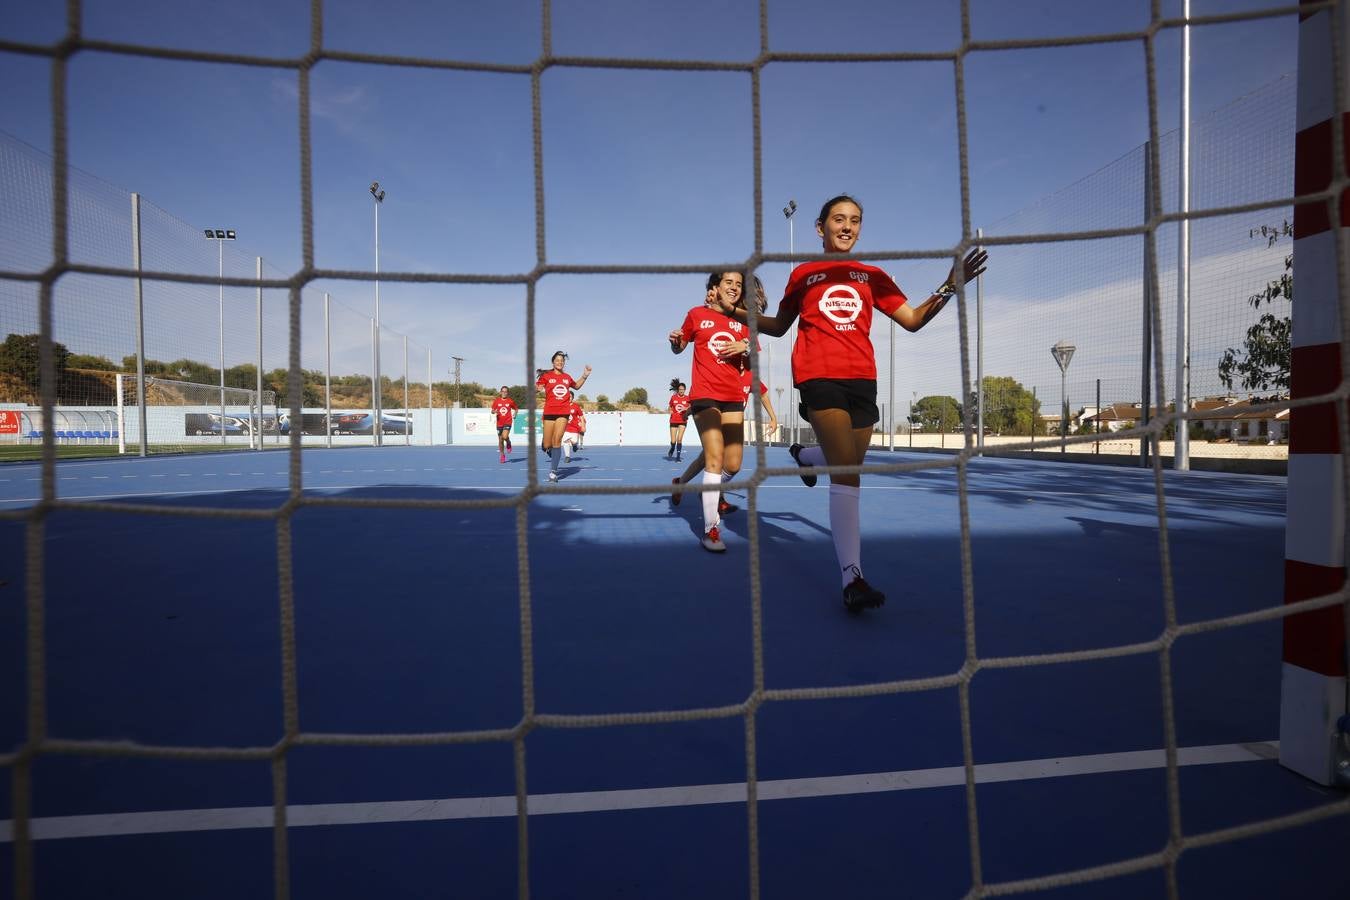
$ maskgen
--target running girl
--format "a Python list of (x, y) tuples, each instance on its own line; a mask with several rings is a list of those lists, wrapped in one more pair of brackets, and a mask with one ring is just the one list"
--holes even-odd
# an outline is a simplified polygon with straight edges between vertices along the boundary
[(510, 436), (515, 414), (518, 409), (517, 405), (509, 396), (509, 390), (507, 386), (501, 386), (498, 398), (494, 398), (491, 409), (496, 418), (496, 423), (500, 460), (501, 464), (506, 462), (506, 452), (511, 451), (512, 447)]
[[(870, 335), (874, 307), (911, 332), (917, 332), (939, 312), (956, 292), (954, 265), (946, 281), (921, 304), (912, 307), (903, 292), (883, 270), (848, 258), (805, 263), (794, 269), (775, 316), (760, 315), (756, 325), (765, 335), (780, 336), (800, 317), (798, 336), (792, 355), (793, 381), (820, 446), (802, 449), (798, 444), (789, 449), (799, 465), (862, 465), (879, 412), (876, 405), (876, 365)], [(851, 612), (881, 606), (886, 598), (863, 578), (860, 547), (859, 474), (831, 474), (830, 523), (842, 585), (843, 604)], [(846, 194), (826, 200), (815, 224), (825, 254), (850, 255), (860, 235), (863, 213), (859, 202)], [(976, 247), (963, 260), (963, 281), (969, 284), (984, 271), (988, 254)], [(746, 312), (719, 297), (719, 308), (745, 322)], [(802, 476), (810, 486), (816, 477)]]
[(580, 448), (580, 444), (585, 428), (585, 417), (583, 408), (573, 400), (569, 407), (567, 424), (563, 435), (561, 448), (563, 452), (565, 461), (570, 463), (573, 453)]
[(687, 385), (675, 377), (670, 384), (672, 395), (668, 404), (670, 416), (669, 422), (670, 432), (670, 448), (666, 458), (680, 461), (682, 453), (682, 439), (686, 429), (687, 417), (692, 402), (686, 393)]
[(592, 370), (589, 365), (585, 366), (580, 379), (575, 379), (563, 370), (568, 356), (563, 350), (557, 350), (551, 358), (552, 368), (540, 372), (535, 385), (544, 396), (543, 419), (543, 450), (552, 459), (547, 481), (554, 482), (558, 480), (557, 471), (561, 455), (560, 447), (572, 404), (572, 390), (583, 386)]
[[(702, 480), (705, 485), (721, 484), (723, 471), (738, 472), (742, 461), (744, 429), (744, 395), (741, 385), (746, 330), (743, 324), (728, 317), (724, 311), (734, 309), (743, 291), (743, 275), (738, 272), (722, 272), (709, 275), (704, 304), (689, 310), (681, 327), (668, 333), (671, 351), (677, 354), (693, 344), (694, 352), (690, 409), (703, 446), (705, 469)], [(713, 490), (701, 494), (704, 524), (703, 548), (711, 552), (724, 552), (727, 548), (720, 535), (720, 517), (717, 510), (719, 494)]]

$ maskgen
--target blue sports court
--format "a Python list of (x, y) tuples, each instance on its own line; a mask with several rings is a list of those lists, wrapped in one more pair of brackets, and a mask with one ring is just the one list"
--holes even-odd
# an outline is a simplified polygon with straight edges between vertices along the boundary
[[(681, 468), (655, 447), (586, 447), (560, 480), (519, 508), (530, 452), (519, 445), (503, 466), (492, 447), (306, 450), (296, 458), (302, 492), (290, 494), (288, 453), (218, 454), (58, 463), (57, 505), (34, 527), (25, 516), (41, 494), (38, 464), (0, 467), (0, 742), (14, 777), (0, 782), (0, 884), (16, 883), (15, 801), (27, 802), (36, 897), (231, 898), (269, 896), (283, 882), (291, 897), (518, 897), (524, 872), (531, 897), (964, 897), (978, 881), (1047, 897), (1167, 897), (1169, 832), (1189, 841), (1174, 861), (1180, 897), (1343, 897), (1349, 826), (1342, 797), (1278, 765), (1281, 619), (1183, 633), (1160, 655), (1167, 606), (1153, 471), (988, 458), (970, 460), (964, 482), (971, 557), (962, 559), (962, 485), (949, 456), (873, 453), (867, 461), (937, 467), (864, 476), (862, 527), (866, 576), (889, 595), (885, 608), (852, 617), (840, 607), (828, 526), (828, 480), (807, 489), (783, 448), (766, 449), (774, 474), (754, 493), (731, 487), (725, 555), (702, 551), (697, 493), (675, 507), (664, 489)], [(1284, 554), (1285, 478), (1167, 471), (1162, 479), (1177, 624), (1182, 627), (1280, 606)], [(1169, 808), (1165, 695), (1175, 727), (1177, 820)], [(975, 787), (967, 790), (962, 697), (967, 696)], [(27, 540), (38, 539), (45, 564), (38, 579), (27, 568)], [(23, 756), (34, 716), (47, 730), (37, 753)], [(1044, 655), (1119, 648), (1115, 655), (1085, 660)], [(1076, 871), (1058, 888), (1015, 883)], [(528, 820), (517, 819), (517, 785), (528, 790)], [(284, 799), (287, 828), (273, 827), (276, 800)], [(1117, 867), (1107, 880), (1086, 880), (1094, 867)]]

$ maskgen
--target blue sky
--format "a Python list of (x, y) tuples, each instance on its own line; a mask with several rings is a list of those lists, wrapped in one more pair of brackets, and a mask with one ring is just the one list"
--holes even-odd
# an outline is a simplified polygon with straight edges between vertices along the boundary
[[(323, 61), (312, 75), (315, 264), (334, 269), (373, 269), (372, 179), (389, 192), (380, 212), (382, 271), (522, 274), (537, 262), (530, 77)], [(745, 73), (554, 67), (541, 78), (547, 261), (570, 264), (709, 264), (746, 258), (755, 247), (751, 80)], [(80, 52), (67, 68), (70, 163), (146, 199), (191, 226), (228, 225), (239, 230), (238, 252), (289, 273), (302, 265), (297, 74), (292, 70)], [(786, 253), (789, 232), (780, 207), (797, 200), (796, 250), (817, 250), (810, 221), (823, 198), (844, 190), (864, 200), (866, 221), (858, 253), (943, 248), (961, 238), (954, 70), (947, 62), (772, 63), (762, 71), (763, 250)], [(551, 276), (539, 282), (536, 358), (523, 359), (524, 293), (520, 286), (381, 284), (382, 322), (432, 349), (438, 380), (460, 355), (469, 381), (518, 383), (557, 346), (595, 369), (587, 393), (616, 395), (640, 385), (658, 398), (671, 375), (688, 375), (689, 357), (670, 358), (663, 337), (703, 295), (699, 276)], [(1149, 127), (1142, 43), (972, 53), (965, 68), (972, 223), (998, 221), (1114, 161), (1148, 139)], [(556, 55), (743, 62), (759, 52), (759, 5), (751, 0), (561, 0), (552, 4), (552, 49)], [(324, 47), (355, 52), (528, 66), (542, 46), (538, 3), (510, 0), (491, 4), (402, 0), (377, 4), (343, 0), (325, 3)], [(259, 56), (298, 56), (309, 47), (309, 4), (300, 0), (241, 0), (228, 4), (178, 0), (98, 0), (82, 4), (85, 38)], [(959, 3), (772, 0), (767, 7), (770, 48), (779, 52), (947, 51), (959, 41)], [(1288, 16), (1193, 29), (1192, 108), (1198, 117), (1295, 69), (1297, 21)], [(1148, 0), (971, 0), (975, 39), (1046, 37), (1137, 29), (1148, 22)], [(7, 85), (0, 129), (44, 151), (52, 148), (50, 60), (0, 51), (0, 83)], [(52, 43), (64, 34), (64, 4), (3, 1), (0, 34), (7, 42)], [(1158, 41), (1159, 128), (1178, 127), (1179, 34), (1166, 31)], [(886, 263), (910, 294), (922, 298), (946, 271), (943, 263)], [(369, 281), (315, 283), (349, 308), (368, 313), (374, 302)], [(1192, 16), (1269, 6), (1248, 0), (1192, 0)], [(787, 266), (766, 264), (760, 271), (772, 296), (786, 283)], [(785, 384), (787, 345), (778, 341), (774, 376)], [(1167, 0), (1164, 15), (1177, 15), (1180, 0)]]

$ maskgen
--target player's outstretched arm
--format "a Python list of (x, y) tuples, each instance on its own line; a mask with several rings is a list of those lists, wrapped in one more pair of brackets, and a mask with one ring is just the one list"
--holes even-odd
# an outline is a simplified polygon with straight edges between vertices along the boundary
[(592, 371), (592, 366), (586, 365), (583, 369), (583, 373), (580, 379), (575, 381), (575, 387), (580, 388), (588, 378)]
[[(775, 337), (784, 335), (798, 316), (799, 308), (796, 300), (785, 297), (780, 302), (778, 309), (774, 316), (768, 316), (761, 313), (757, 315), (757, 327), (760, 333)], [(719, 310), (729, 317), (748, 325), (748, 313), (744, 308), (719, 299), (718, 304)]]
[[(917, 332), (936, 316), (947, 303), (956, 293), (955, 280), (955, 265), (949, 272), (948, 279), (919, 306), (902, 305), (891, 314), (891, 318), (908, 331)], [(977, 247), (970, 251), (963, 262), (964, 282), (968, 286), (986, 270), (987, 252), (982, 248)]]

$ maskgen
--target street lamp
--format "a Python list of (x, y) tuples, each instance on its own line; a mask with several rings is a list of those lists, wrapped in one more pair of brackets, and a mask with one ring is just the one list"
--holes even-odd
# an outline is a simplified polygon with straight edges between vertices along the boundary
[[(236, 241), (236, 232), (232, 229), (208, 229), (203, 229), (206, 239), (216, 241), (218, 246), (218, 276), (220, 280), (218, 291), (219, 320), (218, 325), (219, 349), (219, 374), (221, 418), (223, 424), (226, 410), (225, 387), (224, 315), (223, 254), (224, 241)], [(222, 424), (221, 433), (221, 442), (226, 444), (226, 433)]]
[(1060, 340), (1050, 349), (1061, 371), (1061, 396), (1062, 408), (1060, 429), (1061, 439), (1061, 452), (1065, 453), (1065, 440), (1067, 432), (1069, 407), (1067, 394), (1066, 381), (1067, 369), (1077, 347)]
[(379, 268), (380, 247), (379, 236), (379, 211), (386, 192), (380, 188), (379, 181), (371, 182), (369, 191), (374, 200), (375, 277), (374, 288), (374, 308), (375, 338), (373, 350), (374, 374), (374, 382), (372, 390), (372, 428), (377, 446), (382, 444), (382, 412), (380, 350), (380, 327)]

